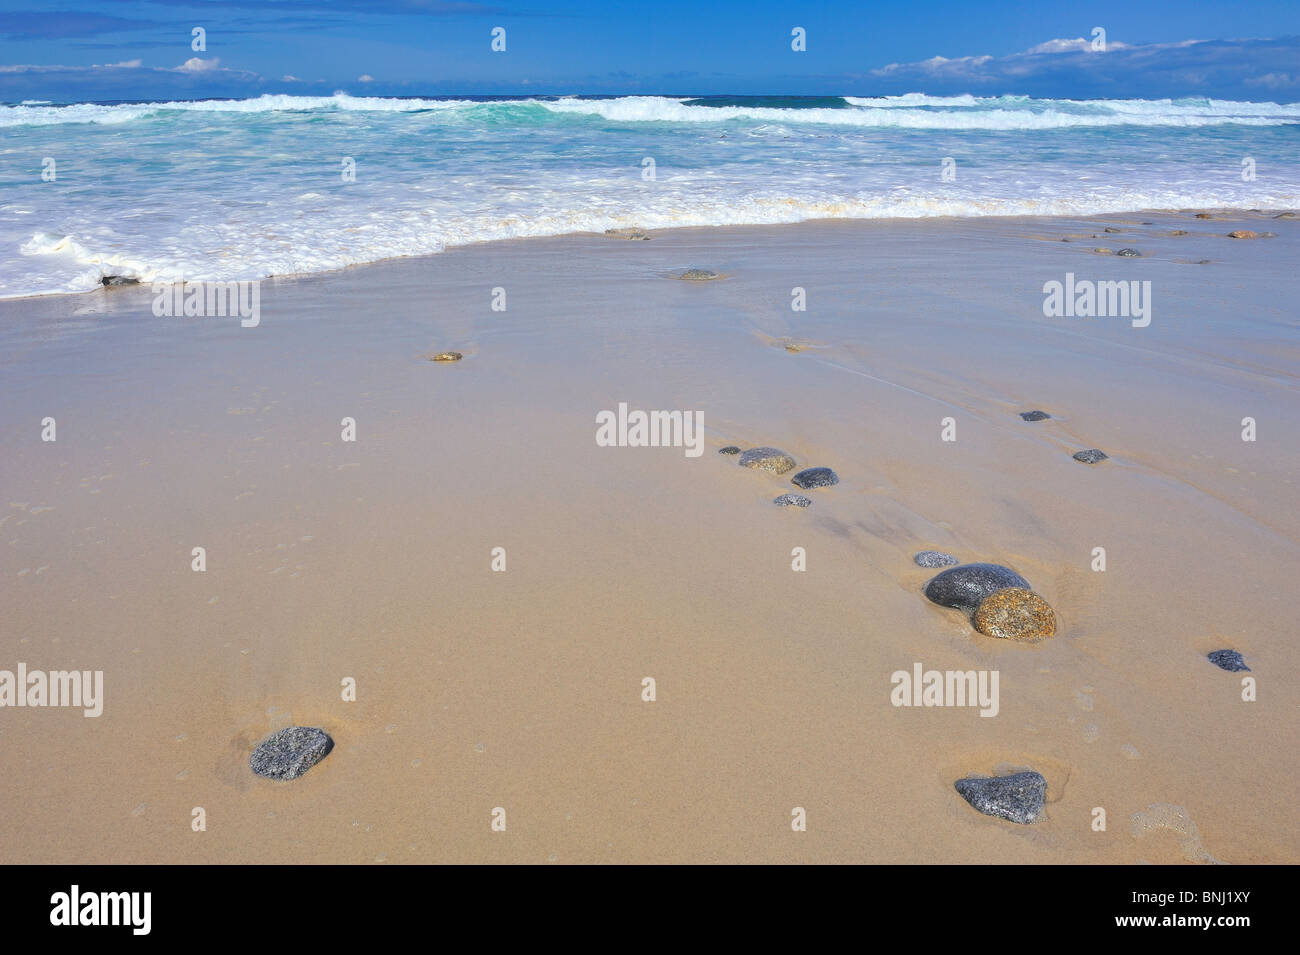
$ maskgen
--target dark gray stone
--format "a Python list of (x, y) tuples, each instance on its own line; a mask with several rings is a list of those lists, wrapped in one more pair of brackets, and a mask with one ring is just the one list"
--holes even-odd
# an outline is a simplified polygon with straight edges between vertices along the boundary
[(727, 446), (719, 449), (719, 454), (730, 455), (737, 455), (741, 453), (741, 448), (734, 446)]
[(102, 286), (109, 287), (137, 285), (140, 283), (140, 279), (136, 277), (116, 275), (103, 275), (101, 279)]
[(290, 780), (298, 778), (323, 759), (333, 749), (333, 740), (322, 730), (317, 728), (293, 726), (280, 730), (266, 737), (253, 752), (250, 758), (250, 767), (256, 775), (279, 780)]
[(1232, 672), (1245, 671), (1249, 673), (1250, 669), (1246, 664), (1240, 652), (1229, 649), (1224, 649), (1208, 653), (1208, 659), (1221, 669)]
[(954, 785), (959, 794), (979, 812), (1021, 824), (1030, 824), (1038, 818), (1044, 806), (1046, 793), (1046, 779), (1040, 774), (1032, 770), (1007, 776), (986, 778), (972, 777), (957, 780)]
[(839, 480), (837, 475), (830, 469), (825, 467), (816, 467), (803, 470), (794, 475), (792, 483), (804, 489), (810, 489), (838, 484)]
[(952, 566), (960, 563), (955, 556), (946, 553), (935, 551), (924, 551), (917, 553), (914, 557), (914, 562), (919, 566), (927, 568), (935, 568)]
[(1050, 419), (1051, 415), (1040, 410), (1034, 410), (1026, 412), (1019, 413), (1023, 420), (1027, 422), (1033, 422)]
[(1114, 254), (1120, 257), (1140, 257), (1141, 253), (1137, 250), (1132, 248), (1123, 248)]
[(928, 599), (944, 606), (974, 611), (983, 599), (996, 591), (1011, 587), (1016, 587), (1031, 590), (1031, 586), (1023, 577), (1004, 566), (986, 563), (974, 563), (949, 568), (933, 578), (926, 584), (924, 592)]
[(1105, 227), (1104, 231), (1107, 233), (1119, 233), (1123, 230), (1117, 228), (1111, 227)]
[(781, 495), (774, 499), (773, 503), (782, 506), (789, 506), (806, 507), (810, 506), (813, 502), (810, 498), (798, 494), (789, 493)]
[(1090, 449), (1077, 452), (1072, 455), (1073, 459), (1088, 464), (1095, 464), (1107, 459), (1108, 455), (1098, 449)]

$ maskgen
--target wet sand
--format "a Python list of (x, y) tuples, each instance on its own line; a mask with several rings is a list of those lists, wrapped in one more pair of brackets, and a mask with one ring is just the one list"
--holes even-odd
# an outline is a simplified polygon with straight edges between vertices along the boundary
[[(147, 287), (0, 303), (1, 667), (104, 670), (104, 715), (64, 709), (0, 709), (0, 855), (5, 862), (620, 862), (1165, 863), (1200, 857), (1185, 833), (1131, 831), (1130, 817), (1160, 803), (1185, 807), (1206, 853), (1223, 863), (1300, 862), (1294, 794), (1300, 694), (1291, 596), (1300, 548), (1300, 337), (1300, 221), (1236, 214), (1197, 221), (1189, 212), (1092, 219), (849, 222), (656, 232), (650, 242), (583, 236), (492, 243), (322, 275), (263, 282), (258, 327), (230, 318), (154, 318)], [(925, 548), (1012, 566), (1056, 609), (1057, 636), (1030, 647), (976, 635), (964, 614), (927, 602), (912, 554)], [(999, 670), (1000, 712), (891, 706), (892, 672), (924, 668)], [(1151, 280), (1152, 322), (1043, 317), (1044, 281)], [(619, 406), (702, 413), (705, 450), (597, 446), (596, 414)], [(955, 778), (1032, 767), (1049, 782), (1045, 817), (1025, 827), (979, 814), (953, 790)], [(266, 733), (291, 723), (324, 727), (336, 747), (300, 780), (278, 784), (251, 775), (248, 754)], [(715, 452), (770, 444), (841, 477), (805, 510), (770, 503), (793, 485)], [(1252, 673), (1225, 673), (1205, 659), (1221, 647), (1241, 650)], [(668, 277), (692, 266), (726, 276), (697, 284)], [(1070, 459), (1088, 447), (1111, 455), (1094, 467)], [(1140, 259), (1097, 255), (1093, 247), (1138, 248)], [(1256, 678), (1258, 701), (1241, 701), (1241, 676)], [(1238, 228), (1278, 233), (1269, 239), (1227, 239)], [(57, 442), (40, 441), (43, 417), (57, 419)], [(807, 832), (791, 831), (792, 808), (807, 809)], [(342, 418), (357, 420), (357, 442), (341, 441)], [(191, 571), (193, 547), (206, 547), (207, 571)], [(1257, 419), (1257, 441), (1241, 440), (1243, 417)], [(207, 831), (190, 831), (194, 806), (206, 810)], [(791, 311), (792, 288), (806, 290), (807, 311)], [(794, 547), (806, 549), (807, 571), (791, 571)], [(657, 700), (642, 702), (642, 678), (656, 680)], [(1092, 571), (1094, 547), (1106, 548), (1107, 571)], [(506, 809), (506, 832), (491, 830), (493, 808)], [(1107, 831), (1092, 831), (1094, 807), (1106, 809)], [(493, 288), (505, 288), (507, 310), (491, 310)], [(1034, 408), (1054, 417), (1027, 424), (1017, 414)], [(506, 572), (491, 570), (495, 547), (506, 549)]]

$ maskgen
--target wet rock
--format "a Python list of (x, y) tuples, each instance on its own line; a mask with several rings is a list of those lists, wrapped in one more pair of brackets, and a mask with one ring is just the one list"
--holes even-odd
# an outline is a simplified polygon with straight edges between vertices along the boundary
[(1172, 236), (1181, 236), (1189, 234), (1186, 230), (1174, 230), (1169, 234)]
[(1239, 651), (1229, 649), (1215, 650), (1208, 654), (1208, 659), (1221, 669), (1232, 672), (1250, 671)]
[(1151, 221), (1142, 221), (1140, 224), (1144, 226), (1149, 226), (1155, 224)]
[(1210, 219), (1214, 217), (1211, 214), (1202, 212), (1203, 213), (1196, 213), (1194, 217), (1198, 219)]
[(727, 446), (720, 449), (718, 453), (726, 455), (737, 455), (741, 453), (741, 448), (734, 446)]
[(430, 360), (437, 362), (453, 362), (460, 361), (464, 356), (458, 352), (450, 351), (435, 355)]
[(1053, 636), (1056, 629), (1056, 622), (1053, 610), (1042, 597), (1028, 589), (1013, 587), (994, 592), (980, 602), (971, 621), (978, 632), (994, 638), (1033, 643)]
[(1122, 257), (1140, 257), (1141, 253), (1137, 250), (1132, 248), (1122, 248), (1115, 255)]
[(101, 284), (106, 287), (111, 287), (137, 285), (141, 282), (138, 277), (118, 275), (103, 275), (101, 278)]
[(773, 503), (782, 506), (794, 506), (806, 508), (813, 503), (811, 499), (805, 496), (791, 493), (787, 493), (779, 496), (774, 499)]
[(914, 562), (919, 566), (927, 568), (938, 568), (956, 565), (960, 561), (954, 556), (943, 552), (933, 551), (922, 551), (913, 556)]
[(838, 477), (830, 468), (822, 467), (804, 469), (793, 476), (792, 483), (804, 489), (812, 489), (821, 487), (832, 486), (839, 483)]
[(748, 450), (742, 453), (738, 460), (738, 464), (745, 467), (761, 470), (778, 475), (786, 473), (796, 467), (796, 461), (792, 456), (781, 450), (769, 447), (760, 447)]
[(1097, 247), (1093, 249), (1094, 253), (1106, 255), (1110, 255), (1114, 253), (1109, 248)]
[(1046, 793), (1046, 779), (1035, 771), (1026, 771), (1011, 775), (998, 777), (970, 777), (958, 780), (954, 784), (959, 794), (979, 812), (1021, 824), (1030, 824), (1038, 818), (1044, 806)]
[(1020, 413), (1020, 417), (1027, 422), (1035, 422), (1051, 418), (1051, 415), (1040, 410), (1034, 410)]
[(1098, 449), (1089, 449), (1079, 451), (1072, 455), (1073, 459), (1088, 464), (1095, 464), (1107, 459), (1108, 455)]
[(714, 280), (720, 278), (719, 274), (710, 270), (693, 268), (684, 271), (676, 276), (679, 279), (689, 281), (705, 281)]
[(650, 236), (642, 229), (633, 227), (626, 228), (608, 229), (603, 233), (608, 237), (629, 240), (649, 240)]
[(1258, 233), (1250, 230), (1235, 230), (1228, 233), (1227, 237), (1238, 239), (1252, 239), (1260, 237)]
[(1119, 233), (1123, 230), (1117, 228), (1111, 227), (1105, 227), (1104, 232), (1109, 233)]
[(311, 727), (292, 726), (278, 731), (265, 738), (251, 754), (250, 767), (256, 775), (279, 780), (291, 780), (300, 777), (329, 754), (333, 747), (333, 741), (323, 730)]
[(1293, 219), (1298, 218), (1297, 213), (1288, 211), (1273, 216), (1274, 219)]
[(1023, 577), (1006, 567), (988, 563), (973, 563), (950, 568), (931, 579), (924, 588), (925, 597), (941, 605), (970, 611), (974, 611), (983, 599), (996, 592), (1008, 588), (1018, 588), (1031, 589), (1031, 585)]

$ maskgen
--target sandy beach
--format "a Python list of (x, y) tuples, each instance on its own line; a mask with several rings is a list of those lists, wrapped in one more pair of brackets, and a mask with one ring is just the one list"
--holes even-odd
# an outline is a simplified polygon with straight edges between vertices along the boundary
[[(1300, 863), (1294, 781), (1300, 677), (1290, 597), (1300, 549), (1299, 220), (1236, 212), (1197, 220), (1191, 211), (1091, 218), (877, 220), (654, 231), (647, 242), (591, 234), (494, 242), (261, 285), (260, 319), (155, 317), (148, 285), (0, 302), (0, 405), (2, 668), (103, 670), (103, 715), (54, 708), (7, 711), (0, 728), (0, 856), (7, 862), (99, 863), (454, 862)], [(989, 638), (921, 592), (934, 573), (911, 559), (928, 548), (1014, 568), (1055, 608), (1057, 635), (1034, 646)], [(894, 707), (891, 673), (928, 669), (998, 671), (1001, 700), (992, 719), (969, 707)], [(1048, 780), (1045, 817), (1024, 827), (979, 814), (954, 790), (954, 779), (1029, 767)], [(704, 448), (598, 446), (596, 416), (621, 405), (702, 415)], [(1150, 319), (1045, 317), (1044, 283), (1149, 280)], [(335, 749), (301, 779), (279, 784), (250, 774), (249, 753), (268, 732), (293, 724), (323, 727)], [(840, 476), (805, 509), (772, 505), (791, 478), (738, 467), (723, 446), (772, 446)], [(1242, 652), (1251, 673), (1224, 672), (1205, 656), (1224, 647)], [(712, 282), (676, 281), (691, 266), (720, 273)], [(1070, 456), (1094, 447), (1110, 456), (1094, 466)], [(806, 810), (807, 831), (791, 831), (794, 808)], [(1239, 228), (1275, 236), (1232, 240)]]

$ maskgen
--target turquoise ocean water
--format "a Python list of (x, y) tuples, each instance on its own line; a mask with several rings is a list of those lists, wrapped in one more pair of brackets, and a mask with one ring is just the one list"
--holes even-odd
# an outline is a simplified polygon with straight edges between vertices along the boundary
[(490, 99), (360, 98), (341, 94), (330, 97), (269, 96), (239, 101), (0, 106), (0, 297), (88, 290), (110, 273), (147, 281), (245, 279), (320, 271), (479, 241), (635, 226), (646, 228), (794, 222), (808, 219), (943, 216), (1067, 215), (1210, 207), (1278, 209), (1300, 207), (1300, 105), (1209, 100), (1044, 100), (1025, 97), (661, 97)]

